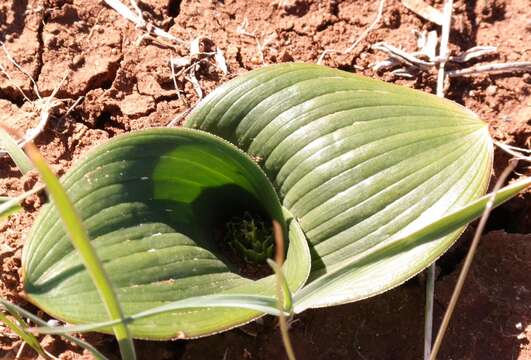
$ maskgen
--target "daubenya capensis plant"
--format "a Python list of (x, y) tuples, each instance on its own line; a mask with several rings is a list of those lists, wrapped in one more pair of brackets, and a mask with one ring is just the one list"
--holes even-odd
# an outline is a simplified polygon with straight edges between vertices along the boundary
[[(275, 276), (239, 269), (264, 266), (256, 263), (271, 255), (271, 235), (263, 225), (250, 224), (249, 214), (282, 224), (286, 243), (286, 260), (282, 269), (293, 298), (293, 310), (296, 314), (310, 308), (336, 305), (363, 299), (396, 287), (431, 264), (451, 246), (469, 222), (481, 215), (487, 201), (486, 192), (492, 165), (493, 146), (486, 123), (458, 104), (417, 91), (317, 65), (283, 64), (257, 69), (226, 83), (204, 99), (186, 121), (184, 128), (146, 130), (122, 135), (93, 150), (64, 176), (62, 183), (81, 216), (127, 316), (173, 302), (214, 294), (258, 294), (275, 298)], [(28, 299), (49, 314), (70, 323), (95, 323), (109, 319), (91, 279), (65, 233), (53, 204), (45, 207), (34, 225), (23, 253), (24, 287)], [(134, 337), (154, 339), (185, 338), (207, 335), (235, 327), (263, 315), (259, 310), (197, 306), (136, 320), (128, 325)], [(495, 198), (498, 205), (529, 185), (529, 179), (504, 188)]]

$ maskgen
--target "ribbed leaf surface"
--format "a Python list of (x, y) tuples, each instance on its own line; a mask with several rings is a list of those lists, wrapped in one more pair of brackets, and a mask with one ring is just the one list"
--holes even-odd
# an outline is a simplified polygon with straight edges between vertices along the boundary
[(339, 277), (325, 278), (330, 281), (322, 291), (314, 287), (297, 309), (329, 305), (362, 299), (384, 291), (401, 283), (422, 270), (443, 253), (458, 237), (462, 229), (418, 245), (398, 247), (392, 253), (364, 256), (392, 239), (400, 239), (484, 194), (491, 170), (492, 145), (486, 124), (465, 108), (429, 94), (320, 66), (304, 64), (284, 64), (253, 71), (222, 86), (208, 96), (192, 114), (185, 125), (217, 134), (232, 142), (258, 160), (277, 190), (283, 205), (297, 218), (310, 244), (312, 255), (311, 283), (343, 268), (352, 259), (365, 259)]
[[(269, 276), (255, 281), (239, 275), (230, 257), (230, 250), (220, 232), (224, 221), (246, 209), (260, 211), (289, 228), (289, 248), (284, 268), (289, 286), (293, 292), (302, 286), (309, 273), (310, 257), (305, 239), (296, 221), (291, 221), (289, 213), (283, 211), (271, 183), (255, 163), (241, 151), (223, 140), (208, 134), (184, 129), (158, 129), (129, 134), (115, 139), (93, 151), (63, 178), (63, 185), (84, 221), (93, 244), (115, 288), (126, 315), (131, 315), (173, 302), (191, 297), (223, 293), (275, 296), (275, 276)], [(79, 257), (66, 235), (55, 208), (49, 205), (42, 212), (33, 228), (23, 254), (25, 290), (30, 300), (48, 313), (72, 323), (90, 323), (108, 320), (100, 298)], [(193, 337), (209, 334), (239, 325), (261, 315), (258, 311), (229, 308), (188, 308), (136, 321), (129, 326), (135, 337), (157, 339)]]

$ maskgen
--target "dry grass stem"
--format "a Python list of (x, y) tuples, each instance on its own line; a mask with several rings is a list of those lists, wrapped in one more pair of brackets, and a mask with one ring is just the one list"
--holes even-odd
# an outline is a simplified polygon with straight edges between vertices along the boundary
[(215, 61), (218, 68), (222, 71), (224, 75), (228, 75), (229, 71), (225, 57), (221, 49), (217, 48), (216, 47), (216, 52), (214, 56)]
[(247, 31), (248, 21), (247, 17), (245, 17), (240, 25), (237, 27), (236, 32), (240, 35), (251, 37), (255, 40), (257, 48), (260, 61), (263, 64), (265, 64), (265, 59), (263, 50), (272, 42), (276, 34), (272, 33), (265, 37), (261, 39), (257, 36), (255, 32), (251, 32)]
[(449, 56), (448, 61), (459, 63), (464, 63), (477, 58), (490, 55), (493, 55), (497, 53), (497, 47), (493, 46), (475, 46), (468, 49), (460, 54), (456, 56)]
[[(427, 36), (423, 33), (417, 31), (419, 51), (409, 53), (403, 50), (385, 42), (380, 42), (373, 45), (372, 48), (387, 53), (390, 58), (377, 62), (372, 65), (373, 70), (378, 71), (385, 70), (402, 64), (406, 66), (405, 70), (410, 72), (413, 70), (432, 71), (434, 67), (440, 67), (440, 64), (444, 62), (464, 63), (481, 57), (497, 53), (497, 48), (492, 46), (477, 46), (469, 49), (456, 56), (450, 56), (447, 54), (444, 56), (436, 55), (432, 49), (437, 42), (436, 33), (432, 31)], [(427, 60), (420, 59), (421, 57), (429, 58)], [(450, 77), (452, 72), (447, 72)]]
[(512, 146), (496, 141), (494, 141), (494, 144), (500, 148), (502, 150), (516, 159), (528, 162), (531, 162), (531, 155), (524, 155), (524, 153), (531, 154), (531, 150)]
[(32, 102), (32, 100), (28, 98), (28, 97), (24, 92), (15, 82), (11, 77), (5, 68), (1, 63), (0, 66), (0, 70), (8, 80), (10, 84), (18, 90), (22, 95), (26, 101), (31, 102)]
[(34, 91), (38, 98), (41, 99), (40, 93), (38, 89), (38, 86), (36, 82), (33, 78), (31, 74), (30, 74), (24, 69), (20, 66), (12, 56), (3, 42), (0, 42), (0, 43), (5, 54), (8, 60), (21, 72), (29, 78), (32, 83), (34, 87)]
[(142, 26), (142, 27), (146, 25), (145, 19), (144, 19), (142, 11), (139, 6), (136, 0), (130, 0), (130, 3), (131, 5), (137, 13), (137, 15), (141, 22), (141, 25), (138, 26)]
[[(444, 98), (445, 68), (448, 49), (449, 38), (451, 27), (453, 7), (453, 0), (447, 0), (444, 5), (443, 15), (444, 17), (442, 27), (439, 54), (439, 58), (442, 60), (439, 65), (437, 80), (437, 86), (436, 95), (439, 97)], [(435, 284), (436, 266), (436, 262), (435, 261), (429, 268), (427, 273), (426, 296), (424, 334), (424, 359), (429, 360), (431, 353), (433, 330), (433, 311)]]
[(181, 92), (179, 88), (177, 83), (175, 69), (174, 70), (174, 65), (175, 59), (172, 57), (170, 57), (170, 67), (172, 80), (177, 94), (178, 99), (181, 99)]
[(189, 67), (189, 76), (185, 77), (192, 85), (200, 101), (203, 97), (203, 91), (195, 73), (196, 71), (196, 67), (198, 64), (196, 63)]
[(526, 72), (531, 72), (531, 62), (512, 62), (508, 63), (499, 63), (479, 65), (463, 69), (448, 71), (448, 77), (455, 77), (472, 75), (482, 73), (503, 73)]
[[(45, 98), (41, 98), (40, 95), (38, 100), (34, 102), (30, 101), (34, 108), (35, 112), (39, 114), (39, 122), (35, 127), (28, 129), (24, 135), (17, 140), (17, 144), (22, 148), (31, 142), (33, 142), (39, 134), (43, 131), (47, 124), (50, 116), (51, 110), (62, 104), (64, 100), (55, 98), (59, 90), (69, 76), (68, 72), (54, 89), (51, 95)], [(79, 97), (63, 116), (64, 118), (83, 98), (83, 97)], [(0, 156), (3, 156), (7, 154), (5, 151), (0, 149)]]
[(448, 56), (448, 50), (449, 36), (451, 28), (452, 15), (453, 7), (453, 0), (447, 0), (445, 3), (443, 12), (444, 14), (444, 21), (442, 27), (442, 31), (441, 35), (439, 57), (441, 61), (439, 65), (437, 81), (437, 96), (444, 97), (445, 68), (447, 56)]
[[(415, 67), (422, 70), (431, 70), (436, 63), (433, 61), (425, 61), (416, 57), (421, 54), (421, 52), (409, 53), (394, 46), (384, 42), (379, 42), (372, 46), (373, 49), (382, 51), (388, 54), (392, 59), (397, 61), (392, 64), (402, 63), (408, 66)], [(381, 65), (377, 62), (374, 67), (380, 67)]]
[(173, 127), (180, 123), (187, 115), (191, 112), (192, 108), (190, 108), (180, 113), (172, 120), (165, 126), (169, 127)]

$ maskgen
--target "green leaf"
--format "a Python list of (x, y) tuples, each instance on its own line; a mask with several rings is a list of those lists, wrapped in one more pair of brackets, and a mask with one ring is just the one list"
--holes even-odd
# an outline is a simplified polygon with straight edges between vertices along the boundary
[(18, 145), (16, 141), (2, 128), (0, 126), (0, 144), (10, 156), (13, 160), (21, 172), (25, 174), (33, 169), (33, 165), (30, 160), (24, 152)]
[[(478, 199), (464, 207), (445, 215), (420, 229), (409, 234), (389, 239), (364, 253), (350, 259), (330, 270), (297, 293), (295, 312), (299, 313), (310, 307), (325, 307), (338, 302), (347, 301), (353, 301), (351, 293), (358, 293), (359, 298), (353, 300), (361, 300), (367, 296), (362, 293), (357, 289), (374, 289), (378, 284), (371, 285), (375, 276), (380, 275), (375, 272), (384, 269), (395, 269), (392, 273), (386, 275), (402, 278), (411, 274), (411, 268), (422, 268), (428, 266), (432, 259), (424, 259), (423, 247), (456, 230), (481, 216), (490, 198), (491, 194)], [(531, 177), (501, 188), (495, 195), (494, 207), (508, 200), (520, 191), (531, 185)], [(403, 262), (401, 255), (407, 249), (417, 249), (417, 256), (414, 260), (414, 266)], [(334, 294), (334, 299), (327, 295)], [(410, 256), (407, 260), (411, 260)]]
[[(310, 256), (306, 241), (297, 223), (288, 212), (283, 210), (271, 184), (259, 167), (245, 154), (230, 144), (210, 134), (184, 129), (152, 129), (116, 138), (91, 152), (63, 177), (62, 183), (73, 204), (83, 220), (94, 248), (111, 280), (126, 317), (194, 297), (221, 294), (252, 295), (275, 298), (275, 276), (271, 275), (255, 280), (240, 275), (237, 270), (239, 263), (232, 261), (233, 255), (220, 232), (224, 222), (246, 211), (257, 212), (282, 224), (289, 240), (287, 259), (283, 268), (291, 291), (299, 290), (309, 275)], [(23, 252), (24, 288), (30, 301), (55, 317), (76, 325), (108, 321), (104, 307), (78, 255), (70, 243), (54, 207), (48, 205), (42, 211), (33, 227)], [(134, 337), (154, 339), (180, 338), (207, 335), (242, 324), (262, 315), (262, 311), (225, 307), (204, 307), (198, 302), (198, 308), (182, 309), (138, 320), (128, 325)]]
[[(485, 192), (490, 176), (492, 160), (492, 143), (486, 124), (470, 111), (455, 103), (421, 92), (317, 65), (303, 64), (281, 64), (267, 67), (251, 72), (225, 84), (206, 97), (190, 116), (184, 126), (211, 132), (227, 139), (258, 160), (275, 187), (283, 205), (296, 217), (310, 244), (312, 256), (312, 265), (308, 288), (301, 290), (302, 294), (323, 287), (318, 296), (305, 298), (303, 305), (294, 304), (297, 309), (344, 303), (375, 295), (400, 284), (429, 265), (450, 247), (464, 229), (465, 221), (451, 232), (414, 246), (404, 245), (396, 248), (391, 261), (368, 255), (393, 239), (406, 238), (438, 219), (468, 204)], [(341, 285), (325, 284), (338, 272), (344, 273)], [(349, 268), (352, 259), (367, 262), (362, 268)]]

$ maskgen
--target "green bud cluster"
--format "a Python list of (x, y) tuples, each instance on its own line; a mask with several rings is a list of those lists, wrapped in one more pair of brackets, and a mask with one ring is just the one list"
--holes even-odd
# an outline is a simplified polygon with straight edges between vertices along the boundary
[(249, 212), (245, 212), (242, 217), (234, 217), (226, 225), (226, 240), (234, 251), (242, 256), (245, 261), (252, 263), (264, 263), (268, 258), (272, 258), (274, 245), (274, 240), (271, 227), (267, 226), (265, 222), (259, 219), (254, 218)]

